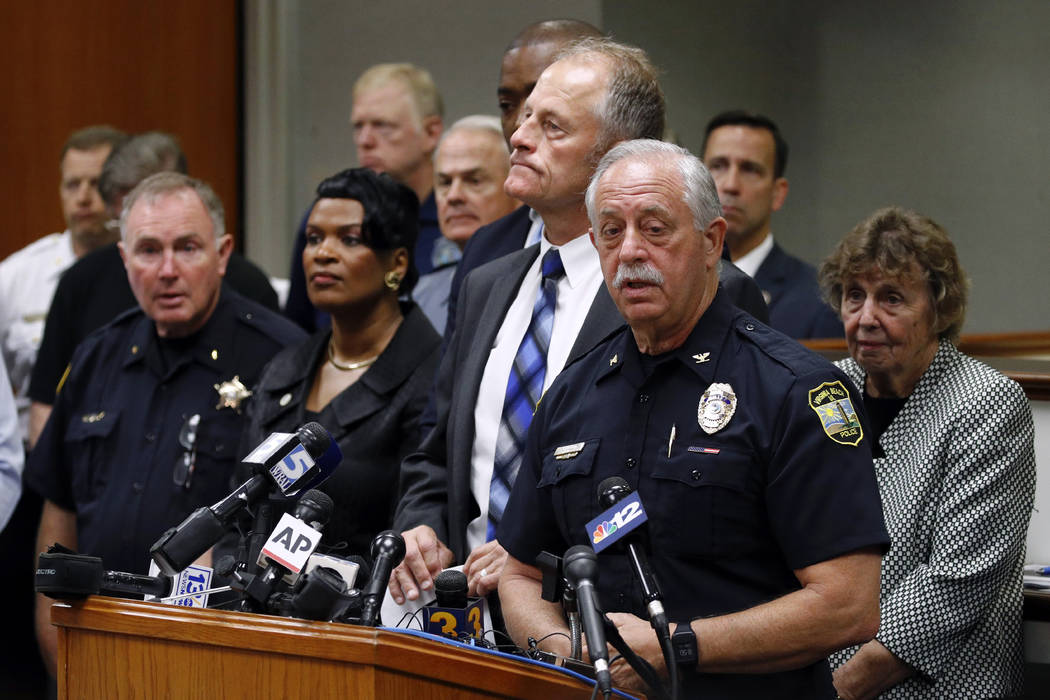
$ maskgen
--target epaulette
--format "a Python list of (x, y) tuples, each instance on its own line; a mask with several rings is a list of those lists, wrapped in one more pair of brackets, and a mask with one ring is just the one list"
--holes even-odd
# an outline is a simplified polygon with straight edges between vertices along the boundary
[(828, 363), (826, 359), (805, 347), (795, 340), (749, 316), (745, 316), (734, 321), (734, 327), (738, 334), (753, 344), (766, 355), (794, 374), (806, 374), (826, 367)]

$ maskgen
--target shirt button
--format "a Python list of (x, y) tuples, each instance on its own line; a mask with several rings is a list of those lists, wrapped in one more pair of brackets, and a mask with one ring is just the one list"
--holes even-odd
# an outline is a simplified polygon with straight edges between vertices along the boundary
[(154, 442), (156, 438), (156, 434), (152, 432), (148, 432), (145, 436), (146, 441), (149, 442)]
[(133, 483), (132, 487), (134, 492), (137, 493), (142, 493), (144, 487), (142, 483), (136, 482), (137, 483)]
[(648, 402), (649, 398), (648, 394), (643, 394), (638, 395), (638, 402), (642, 404), (644, 404)]
[(627, 458), (625, 462), (625, 466), (629, 469), (633, 468), (636, 464), (636, 460), (633, 458)]
[(223, 443), (217, 443), (215, 446), (215, 451), (221, 454), (224, 450), (225, 446)]
[(694, 480), (700, 480), (702, 476), (702, 472), (699, 470), (695, 469), (691, 471), (691, 475)]
[(751, 323), (747, 323), (745, 326), (746, 330), (751, 331), (755, 330), (755, 326)]

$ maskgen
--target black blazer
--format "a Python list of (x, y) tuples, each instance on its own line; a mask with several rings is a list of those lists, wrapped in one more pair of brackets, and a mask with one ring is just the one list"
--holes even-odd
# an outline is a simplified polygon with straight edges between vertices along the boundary
[(837, 314), (822, 300), (817, 281), (815, 268), (783, 250), (778, 244), (774, 246), (756, 272), (755, 279), (767, 300), (769, 311), (769, 325), (795, 339), (816, 338), (842, 338), (844, 334), (843, 324)]
[(350, 545), (340, 555), (357, 554), (369, 557), (369, 546), (375, 534), (389, 527), (399, 489), (398, 477), (401, 460), (419, 445), (421, 435), (418, 420), (426, 402), (438, 361), (440, 338), (418, 307), (407, 304), (405, 318), (386, 348), (372, 366), (353, 384), (334, 398), (316, 417), (306, 418), (305, 404), (318, 366), (326, 361), (330, 330), (321, 331), (299, 344), (277, 354), (267, 366), (247, 407), (247, 424), (242, 435), (241, 454), (246, 454), (272, 432), (292, 432), (312, 418), (325, 427), (344, 453), (340, 465), (320, 488), (331, 496), (336, 507), (323, 533), (323, 545), (330, 547), (344, 541)]

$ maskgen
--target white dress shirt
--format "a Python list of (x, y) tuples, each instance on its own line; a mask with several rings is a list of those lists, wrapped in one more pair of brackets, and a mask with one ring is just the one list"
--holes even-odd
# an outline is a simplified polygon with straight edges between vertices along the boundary
[(21, 433), (24, 440), (28, 433), (29, 386), (31, 373), (42, 338), (47, 313), (60, 276), (77, 259), (73, 251), (71, 231), (50, 234), (13, 253), (0, 263), (0, 348), (10, 381), (14, 389)]
[(769, 233), (759, 245), (738, 259), (733, 261), (735, 265), (751, 278), (755, 277), (757, 271), (772, 249), (774, 244), (773, 234)]

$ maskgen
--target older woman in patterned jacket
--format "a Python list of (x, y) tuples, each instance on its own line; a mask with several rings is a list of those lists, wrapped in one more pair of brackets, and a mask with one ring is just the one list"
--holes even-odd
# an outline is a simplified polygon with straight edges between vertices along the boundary
[(834, 683), (841, 698), (983, 698), (1012, 696), (1021, 692), (1023, 667), (1022, 624), (1022, 569), (1027, 529), (1033, 505), (1035, 470), (1031, 408), (1018, 384), (954, 348), (965, 314), (967, 284), (953, 245), (944, 230), (929, 218), (895, 207), (879, 210), (848, 234), (821, 266), (820, 280), (826, 298), (842, 314), (850, 357), (838, 364), (860, 387), (870, 420), (877, 477), (892, 545), (881, 566), (881, 629), (873, 641), (835, 655)]

